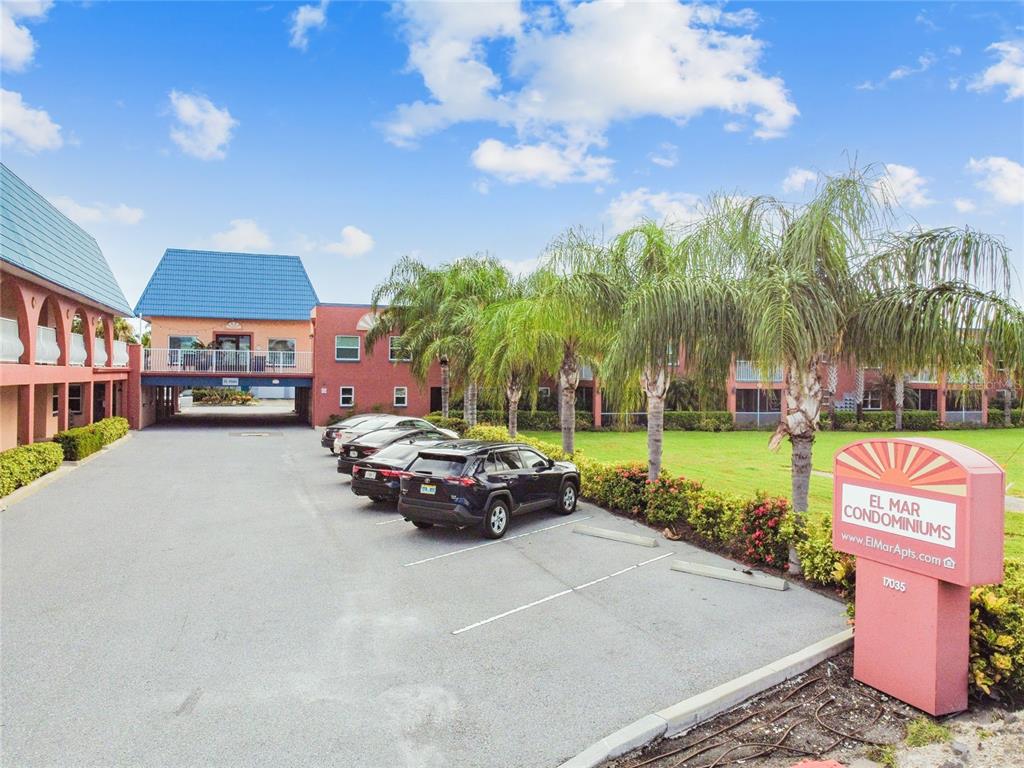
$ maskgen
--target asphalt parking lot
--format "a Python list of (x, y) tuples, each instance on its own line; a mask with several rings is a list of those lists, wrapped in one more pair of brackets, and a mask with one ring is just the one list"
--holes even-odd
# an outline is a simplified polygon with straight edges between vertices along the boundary
[(278, 421), (246, 425), (196, 421), (147, 429), (1, 513), (3, 765), (8, 766), (479, 766), (554, 766), (610, 732), (644, 715), (781, 657), (845, 627), (842, 605), (800, 588), (778, 592), (673, 572), (668, 567), (674, 556), (710, 564), (726, 562), (687, 545), (662, 540), (652, 549), (572, 533), (575, 522), (645, 533), (629, 522), (584, 503), (570, 518), (542, 512), (514, 519), (504, 540), (489, 542), (473, 531), (417, 530), (388, 508), (353, 496), (315, 431)]

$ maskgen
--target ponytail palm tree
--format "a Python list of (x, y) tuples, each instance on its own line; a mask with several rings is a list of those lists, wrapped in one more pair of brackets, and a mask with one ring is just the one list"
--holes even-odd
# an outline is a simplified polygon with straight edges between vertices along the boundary
[[(1009, 299), (1010, 270), (1007, 250), (998, 239), (968, 230), (940, 230), (893, 237), (885, 231), (894, 219), (872, 175), (855, 170), (844, 176), (825, 179), (810, 202), (795, 208), (772, 198), (720, 199), (690, 239), (699, 253), (700, 275), (723, 301), (708, 302), (707, 324), (721, 341), (705, 338), (712, 365), (691, 362), (690, 369), (699, 376), (720, 375), (722, 342), (763, 370), (784, 369), (783, 412), (769, 446), (775, 449), (784, 438), (792, 443), (792, 501), (798, 527), (802, 525), (807, 509), (813, 444), (821, 415), (822, 375), (829, 360), (900, 371), (932, 365), (954, 370), (980, 364), (984, 350), (1024, 367), (1022, 310)], [(633, 327), (641, 338), (655, 337), (688, 313), (687, 289), (674, 278), (652, 288)], [(799, 558), (791, 547), (790, 566), (799, 572)]]
[(484, 308), (476, 325), (473, 338), (475, 353), (470, 373), (486, 390), (502, 392), (508, 408), (508, 431), (513, 438), (517, 436), (518, 408), (525, 391), (531, 408), (535, 408), (539, 384), (543, 376), (558, 368), (562, 349), (559, 337), (548, 330), (540, 315), (541, 307), (532, 294), (533, 281), (528, 278), (511, 284), (505, 297)]

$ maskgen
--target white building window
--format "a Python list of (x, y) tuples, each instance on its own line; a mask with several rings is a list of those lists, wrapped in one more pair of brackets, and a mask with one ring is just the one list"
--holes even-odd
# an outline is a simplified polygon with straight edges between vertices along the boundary
[(881, 410), (881, 392), (877, 389), (873, 389), (871, 390), (865, 390), (862, 405), (862, 410)]
[(280, 367), (295, 367), (296, 339), (274, 338), (268, 338), (268, 344), (267, 361), (271, 366)]
[(80, 415), (82, 412), (82, 384), (71, 384), (69, 387), (68, 408), (70, 413), (74, 415)]
[(335, 337), (335, 357), (336, 361), (360, 361), (360, 336), (339, 335)]
[(51, 405), (51, 415), (57, 416), (59, 411), (59, 397), (57, 384), (52, 386)]
[(339, 406), (345, 408), (352, 408), (355, 404), (355, 390), (354, 386), (341, 386), (340, 391)]
[(404, 386), (394, 387), (394, 396), (393, 403), (394, 407), (407, 407), (408, 403), (408, 394), (407, 387)]
[(402, 347), (401, 336), (389, 336), (389, 361), (394, 362), (408, 362), (412, 360), (412, 356), (410, 352)]

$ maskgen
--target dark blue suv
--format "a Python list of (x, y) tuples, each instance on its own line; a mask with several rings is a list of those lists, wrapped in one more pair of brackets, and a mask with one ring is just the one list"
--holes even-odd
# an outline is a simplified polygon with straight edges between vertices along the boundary
[(423, 449), (409, 466), (401, 481), (398, 512), (420, 529), (438, 525), (458, 527), (479, 526), (486, 537), (496, 539), (504, 535), (511, 516), (536, 509), (553, 508), (560, 514), (571, 514), (575, 509), (579, 492), (580, 478), (576, 466), (569, 462), (555, 462), (529, 446), (521, 444), (462, 440), (448, 443), (443, 447)]

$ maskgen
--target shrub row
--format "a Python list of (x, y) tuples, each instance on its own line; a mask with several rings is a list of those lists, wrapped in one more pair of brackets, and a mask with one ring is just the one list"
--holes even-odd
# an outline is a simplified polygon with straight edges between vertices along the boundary
[(0, 497), (4, 497), (15, 490), (56, 469), (61, 465), (64, 455), (60, 446), (51, 442), (42, 442), (16, 447), (0, 453)]
[[(842, 596), (852, 598), (856, 574), (855, 557), (834, 550), (831, 541), (831, 518), (814, 519), (798, 534), (787, 499), (757, 494), (752, 499), (708, 489), (696, 480), (663, 475), (653, 482), (647, 481), (647, 467), (640, 463), (609, 465), (592, 460), (578, 452), (571, 457), (581, 471), (581, 495), (605, 508), (638, 519), (671, 535), (702, 541), (747, 563), (778, 570), (786, 570), (789, 543), (796, 545), (806, 581), (836, 589)], [(1024, 564), (1007, 560), (1003, 585), (976, 587), (971, 594), (970, 684), (973, 694), (1005, 699), (1024, 695)], [(468, 431), (467, 437), (491, 440), (509, 440), (507, 429), (495, 426), (478, 426)], [(517, 440), (530, 445), (559, 461), (570, 458), (556, 445), (520, 436)]]
[(75, 461), (80, 460), (96, 452), (106, 445), (124, 436), (129, 430), (128, 420), (123, 417), (110, 417), (86, 426), (73, 428), (56, 434), (52, 440), (62, 448), (64, 460)]
[(250, 393), (236, 389), (214, 388), (194, 388), (192, 391), (193, 403), (206, 404), (245, 405), (255, 402), (256, 398)]

